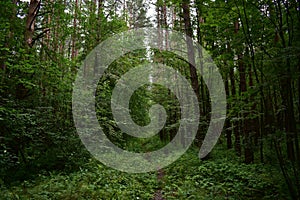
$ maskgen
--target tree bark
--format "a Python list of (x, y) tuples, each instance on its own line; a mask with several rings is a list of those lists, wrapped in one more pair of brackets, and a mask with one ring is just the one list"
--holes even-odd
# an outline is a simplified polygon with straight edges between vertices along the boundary
[(72, 45), (71, 58), (73, 59), (77, 56), (76, 45), (76, 41), (77, 29), (76, 31), (77, 27), (77, 21), (78, 5), (78, 0), (75, 0), (74, 18), (73, 21), (73, 30), (72, 41)]
[[(192, 87), (197, 97), (199, 103), (200, 97), (199, 90), (199, 86), (198, 77), (195, 64), (195, 55), (193, 43), (192, 37), (193, 39), (193, 32), (191, 24), (190, 11), (189, 4), (190, 6), (190, 1), (188, 0), (183, 0), (181, 7), (182, 7), (183, 15), (184, 25), (186, 36), (186, 41), (188, 53), (189, 69), (190, 73), (190, 77), (192, 85)], [(196, 138), (197, 141), (201, 141), (204, 139), (199, 130), (196, 136)], [(199, 145), (203, 142), (200, 142), (196, 144), (200, 144)]]
[[(239, 127), (239, 121), (235, 120), (233, 123), (233, 130), (235, 138), (234, 146), (235, 148), (236, 154), (239, 156), (241, 156), (241, 137)], [(232, 96), (236, 97), (235, 76), (234, 78), (234, 68), (233, 66), (230, 70), (230, 75), (231, 89), (232, 93), (231, 91)], [(237, 19), (234, 24), (234, 33), (237, 34), (239, 30), (239, 22)], [(237, 115), (236, 117), (238, 117)]]
[(26, 25), (25, 36), (25, 40), (28, 46), (32, 47), (34, 40), (33, 42), (33, 37), (35, 29), (35, 25), (36, 19), (40, 6), (40, 0), (31, 0), (29, 5), (28, 16), (27, 14)]
[(190, 77), (194, 91), (199, 99), (199, 88), (198, 77), (195, 66), (195, 55), (193, 43), (192, 39), (193, 37), (193, 31), (191, 26), (190, 11), (189, 7), (190, 1), (188, 0), (183, 0), (182, 4), (183, 14), (184, 23), (186, 36), (186, 40), (188, 51), (189, 67), (190, 73)]

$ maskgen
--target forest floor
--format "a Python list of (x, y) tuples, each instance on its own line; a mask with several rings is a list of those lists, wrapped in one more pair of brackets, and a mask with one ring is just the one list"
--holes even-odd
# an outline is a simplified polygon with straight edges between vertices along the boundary
[(0, 199), (89, 199), (152, 199), (156, 200), (171, 199), (287, 199), (284, 186), (284, 182), (279, 173), (278, 167), (265, 164), (256, 164), (246, 165), (231, 151), (225, 150), (222, 145), (217, 145), (211, 154), (209, 159), (201, 162), (198, 157), (198, 148), (192, 147), (177, 161), (165, 168), (154, 172), (139, 174), (130, 174), (122, 172), (106, 167), (99, 162), (91, 158), (76, 171), (68, 173), (59, 171), (39, 173), (34, 178), (15, 183), (8, 186), (1, 182), (1, 190)]

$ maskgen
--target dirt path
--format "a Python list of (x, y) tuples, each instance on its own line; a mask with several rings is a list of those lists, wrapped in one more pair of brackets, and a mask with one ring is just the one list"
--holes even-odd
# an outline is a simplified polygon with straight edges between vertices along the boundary
[(163, 179), (165, 175), (165, 171), (163, 169), (159, 169), (158, 171), (157, 169), (157, 180), (160, 186), (156, 192), (154, 194), (153, 200), (166, 200), (163, 197), (162, 191)]

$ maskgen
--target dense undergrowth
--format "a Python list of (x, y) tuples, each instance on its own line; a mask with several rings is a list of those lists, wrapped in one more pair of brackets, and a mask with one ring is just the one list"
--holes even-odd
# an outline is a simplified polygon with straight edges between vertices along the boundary
[(153, 199), (156, 191), (161, 191), (162, 195), (165, 199), (287, 199), (287, 195), (282, 177), (277, 168), (271, 165), (255, 164), (250, 165), (242, 164), (239, 159), (235, 156), (233, 151), (224, 151), (223, 145), (218, 145), (210, 155), (208, 159), (203, 161), (199, 160), (197, 155), (198, 149), (194, 147), (190, 148), (178, 161), (163, 169), (163, 176), (159, 179), (156, 172), (137, 174), (131, 174), (120, 172), (105, 166), (99, 162), (91, 158), (81, 165), (77, 171), (51, 171), (38, 174), (34, 177), (23, 181), (18, 181), (8, 185), (1, 181), (1, 190), (0, 199)]

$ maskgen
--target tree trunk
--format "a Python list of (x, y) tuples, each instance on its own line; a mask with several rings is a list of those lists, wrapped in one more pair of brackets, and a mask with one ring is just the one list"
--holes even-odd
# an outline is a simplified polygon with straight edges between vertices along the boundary
[[(162, 27), (166, 29), (168, 28), (167, 17), (167, 9), (166, 4), (164, 1), (163, 8), (163, 19), (164, 27)], [(168, 31), (165, 31), (165, 49), (168, 49), (169, 44), (168, 43), (168, 36), (169, 38), (168, 33)]]
[[(232, 147), (232, 129), (230, 127), (230, 119), (228, 118), (226, 118), (225, 125), (226, 131), (225, 129), (226, 134), (227, 146), (228, 149), (231, 149)], [(225, 88), (226, 96), (229, 97), (229, 83), (227, 75), (226, 74), (225, 83)], [(230, 108), (229, 103), (227, 103), (227, 112)]]
[(72, 41), (72, 45), (71, 58), (73, 59), (77, 56), (76, 47), (76, 43), (77, 29), (76, 31), (77, 27), (77, 22), (78, 6), (78, 0), (75, 0), (74, 18), (73, 21), (73, 30)]
[[(207, 105), (207, 102), (205, 96), (206, 92), (205, 89), (206, 89), (205, 87), (203, 78), (200, 78), (200, 91), (199, 91), (201, 98), (199, 99), (200, 101), (200, 116), (206, 116), (207, 114), (207, 110), (209, 109), (206, 109)], [(201, 16), (201, 12), (202, 13), (200, 2), (196, 2), (197, 6), (196, 8), (197, 20), (197, 37), (198, 43), (202, 46), (203, 44), (201, 32), (201, 24), (205, 22)], [(202, 59), (200, 61), (200, 74), (203, 75), (203, 63)], [(198, 49), (198, 53), (199, 57), (200, 58), (204, 58), (203, 57), (202, 49)]]
[(34, 40), (33, 42), (33, 37), (35, 29), (35, 23), (37, 15), (39, 10), (40, 4), (40, 0), (30, 0), (29, 8), (27, 17), (26, 22), (25, 39), (26, 42), (28, 46), (32, 47)]
[[(241, 156), (241, 139), (239, 125), (239, 121), (235, 120), (233, 123), (233, 130), (235, 137), (235, 141), (234, 145), (236, 153), (239, 156)], [(231, 91), (232, 96), (236, 97), (235, 79), (234, 74), (234, 69), (233, 66), (230, 70), (230, 75), (231, 89), (232, 93)], [(237, 19), (234, 24), (234, 33), (237, 34), (239, 30), (239, 22)], [(237, 115), (236, 117), (238, 117)]]
[[(186, 37), (186, 41), (188, 52), (189, 69), (190, 73), (190, 77), (192, 85), (192, 87), (198, 99), (198, 103), (200, 98), (199, 89), (199, 85), (197, 72), (195, 66), (195, 55), (193, 43), (192, 37), (193, 39), (193, 32), (191, 24), (190, 12), (190, 8), (189, 7), (190, 1), (188, 0), (183, 0), (182, 5), (184, 25), (185, 29)], [(198, 131), (196, 138), (196, 140), (201, 141), (204, 139), (202, 135), (201, 136), (200, 131)]]

